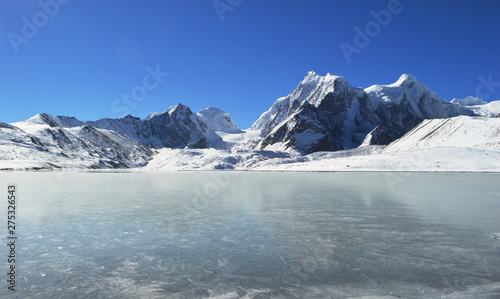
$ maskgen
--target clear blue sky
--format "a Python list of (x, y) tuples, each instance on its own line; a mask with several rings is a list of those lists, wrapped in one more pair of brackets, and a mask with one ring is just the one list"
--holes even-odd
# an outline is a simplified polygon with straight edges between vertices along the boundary
[[(218, 0), (219, 13), (211, 0), (65, 0), (68, 4), (53, 6), (54, 0), (0, 0), (0, 121), (11, 122), (23, 120), (37, 113), (74, 116), (82, 120), (92, 120), (105, 117), (121, 117), (125, 110), (141, 118), (153, 111), (161, 112), (179, 102), (186, 104), (195, 112), (211, 105), (227, 110), (239, 126), (245, 129), (278, 99), (293, 90), (307, 72), (313, 70), (322, 75), (329, 73), (346, 77), (354, 87), (367, 87), (373, 84), (391, 84), (403, 73), (411, 73), (445, 99), (476, 95), (481, 78), (499, 83), (478, 89), (487, 101), (500, 99), (500, 1), (465, 1), (451, 0), (435, 1), (401, 0), (399, 5), (393, 0), (340, 1), (328, 0)], [(358, 40), (358, 51), (351, 54), (349, 63), (339, 45), (343, 42), (355, 47), (356, 26), (365, 34), (368, 26), (371, 36), (369, 42)], [(392, 19), (384, 26), (375, 24), (376, 18), (369, 12), (387, 10)], [(170, 75), (158, 77), (163, 82), (157, 83), (148, 73), (147, 67), (153, 70), (157, 67)], [(121, 100), (121, 95), (136, 92), (136, 96), (127, 102)], [(40, 3), (49, 3), (45, 12)], [(26, 20), (36, 27), (34, 32)]]

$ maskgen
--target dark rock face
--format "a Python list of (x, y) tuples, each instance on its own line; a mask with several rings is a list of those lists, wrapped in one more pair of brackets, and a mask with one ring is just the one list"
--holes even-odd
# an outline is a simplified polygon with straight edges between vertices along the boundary
[(371, 144), (380, 145), (385, 145), (401, 137), (425, 119), (446, 118), (462, 115), (475, 115), (472, 111), (460, 105), (452, 103), (442, 99), (435, 93), (426, 86), (411, 75), (406, 74), (401, 76), (397, 82), (388, 86), (373, 86), (365, 90), (367, 93), (373, 106), (377, 107), (374, 111), (379, 120), (379, 125), (372, 133)]
[[(377, 119), (371, 110), (367, 108), (368, 102), (366, 97), (359, 99), (351, 94), (343, 92), (339, 94), (327, 93), (317, 107), (307, 102), (303, 102), (301, 106), (284, 122), (279, 125), (266, 136), (261, 143), (261, 149), (278, 142), (284, 143), (285, 149), (294, 149), (302, 153), (306, 154), (318, 151), (335, 151), (355, 147), (360, 145), (365, 135), (376, 127), (376, 123)], [(353, 115), (349, 113), (352, 110), (356, 112)]]
[(206, 125), (186, 106), (179, 104), (165, 112), (146, 121), (151, 129), (151, 136), (158, 138), (163, 147), (176, 148), (190, 147), (191, 148), (207, 148), (205, 133), (207, 129)]
[(44, 113), (37, 114), (37, 115), (27, 120), (34, 123), (45, 124), (49, 125), (51, 127), (72, 128), (73, 127), (81, 126), (84, 124), (83, 123), (74, 117), (62, 116), (54, 116)]
[(328, 75), (324, 78), (313, 73), (309, 73), (294, 91), (286, 98), (281, 99), (253, 125), (255, 129), (261, 127), (263, 140), (260, 144), (261, 149), (280, 142), (284, 150), (293, 149), (305, 154), (320, 151), (333, 151), (356, 147), (360, 145), (365, 135), (376, 127), (378, 120), (371, 107), (366, 95), (362, 90), (351, 87), (345, 78)]
[(185, 105), (179, 104), (164, 112), (143, 120), (129, 115), (123, 118), (117, 119), (103, 119), (95, 121), (88, 121), (84, 124), (105, 129), (113, 130), (125, 135), (143, 145), (154, 148), (161, 148), (165, 147), (172, 148), (182, 148), (186, 147), (193, 148), (206, 148), (207, 144), (206, 135), (207, 127), (204, 122)]
[(329, 75), (322, 77), (310, 72), (293, 92), (284, 98), (279, 99), (274, 105), (255, 122), (252, 128), (261, 130), (262, 140), (259, 145), (261, 149), (278, 144), (282, 150), (294, 149), (304, 154), (320, 151), (333, 151), (358, 147), (371, 132), (369, 144), (382, 145), (388, 144), (407, 133), (424, 119), (435, 118), (446, 118), (461, 115), (474, 115), (472, 111), (460, 105), (450, 103), (444, 100), (411, 75), (403, 75), (396, 83), (385, 86), (373, 86), (364, 90), (351, 87), (345, 78)]
[(423, 120), (430, 117), (427, 115), (422, 116), (417, 114), (407, 100), (405, 96), (398, 106), (398, 104), (391, 103), (388, 105), (381, 105), (374, 111), (379, 120), (379, 125), (372, 133), (371, 144), (378, 145), (386, 145), (402, 136), (409, 131)]
[(261, 149), (279, 142), (283, 143), (286, 149), (295, 149), (301, 152), (306, 153), (318, 151), (325, 151), (338, 150), (342, 149), (342, 145), (339, 139), (335, 139), (328, 135), (328, 127), (319, 120), (318, 109), (307, 102), (304, 102), (298, 111), (288, 118), (286, 122), (281, 124), (263, 139), (261, 143)]

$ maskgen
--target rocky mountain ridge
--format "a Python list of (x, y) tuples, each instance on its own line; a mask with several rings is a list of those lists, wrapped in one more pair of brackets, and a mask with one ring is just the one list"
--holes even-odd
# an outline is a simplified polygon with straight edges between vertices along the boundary
[[(234, 168), (235, 163), (245, 162), (248, 166), (262, 160), (304, 155), (313, 153), (346, 150), (360, 147), (386, 145), (398, 139), (427, 119), (444, 119), (462, 115), (471, 116), (494, 117), (500, 114), (500, 101), (487, 103), (475, 98), (455, 99), (451, 102), (442, 99), (425, 85), (410, 74), (403, 74), (395, 83), (388, 85), (374, 85), (364, 89), (352, 87), (344, 77), (332, 75), (320, 76), (310, 71), (290, 94), (277, 100), (250, 128), (244, 131), (238, 128), (227, 112), (211, 106), (194, 114), (186, 105), (178, 104), (161, 113), (153, 112), (143, 119), (129, 115), (116, 119), (106, 118), (94, 121), (82, 121), (73, 117), (38, 114), (24, 121), (10, 124), (0, 123), (0, 169), (12, 169), (1, 165), (29, 165), (24, 168), (133, 168), (142, 167), (155, 157), (155, 151), (163, 149), (194, 150), (213, 149), (211, 161), (224, 160), (223, 164), (217, 164), (218, 169)], [(219, 154), (225, 157), (218, 159)]]
[(253, 124), (252, 129), (261, 130), (262, 140), (259, 145), (261, 149), (271, 148), (284, 150), (293, 149), (305, 154), (320, 151), (332, 151), (355, 148), (362, 144), (386, 145), (403, 135), (425, 119), (446, 118), (461, 115), (475, 115), (474, 111), (464, 106), (443, 100), (434, 92), (410, 74), (404, 74), (392, 85), (375, 85), (364, 89), (352, 87), (345, 78), (328, 74), (323, 77), (313, 72), (309, 72), (298, 86), (287, 97), (281, 98)]

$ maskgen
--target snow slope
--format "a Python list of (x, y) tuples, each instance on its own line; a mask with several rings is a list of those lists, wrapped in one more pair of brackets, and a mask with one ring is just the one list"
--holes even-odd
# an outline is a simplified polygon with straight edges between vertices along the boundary
[(242, 129), (238, 128), (227, 112), (215, 107), (210, 106), (196, 113), (197, 116), (202, 119), (210, 130), (214, 131), (218, 131), (226, 133), (242, 133)]
[(384, 147), (367, 146), (347, 151), (316, 153), (306, 156), (299, 161), (290, 160), (277, 163), (270, 161), (264, 161), (254, 167), (255, 170), (270, 170), (281, 171), (285, 170), (298, 171), (477, 171), (500, 172), (500, 118), (484, 118), (460, 116), (455, 118), (426, 120), (420, 124), (401, 138)]
[(426, 120), (401, 138), (386, 146), (376, 146), (370, 145), (354, 149), (331, 152), (317, 152), (307, 155), (302, 155), (290, 152), (245, 150), (237, 147), (230, 150), (224, 151), (213, 149), (190, 150), (176, 149), (164, 149), (143, 169), (149, 171), (188, 170), (214, 170), (218, 169), (271, 171), (392, 171), (489, 172), (500, 172), (500, 118), (485, 118), (460, 116), (455, 118)]
[(494, 101), (480, 105), (466, 106), (465, 107), (471, 110), (476, 114), (483, 117), (499, 117), (500, 113), (500, 101)]
[(488, 103), (476, 97), (470, 96), (462, 99), (454, 98), (451, 102), (462, 106), (467, 109), (473, 111), (476, 115), (484, 117), (499, 117), (500, 113), (500, 101), (493, 101)]
[(238, 143), (237, 140), (241, 140), (241, 136), (246, 133), (239, 128), (238, 128), (227, 112), (215, 107), (210, 106), (196, 113), (199, 119), (205, 123), (207, 127), (206, 133), (207, 145), (209, 148), (224, 149), (229, 149)]
[[(267, 161), (255, 166), (250, 170), (263, 171), (347, 171), (351, 172), (358, 171), (411, 172), (500, 172), (500, 153), (498, 152), (477, 150), (464, 148), (437, 148), (401, 153), (387, 153), (377, 152), (378, 148), (375, 146), (371, 154), (359, 153), (354, 150), (350, 150), (338, 152), (320, 152), (308, 155), (309, 161), (299, 162), (295, 162), (279, 161), (283, 163), (272, 163), (272, 161)], [(395, 174), (394, 176), (406, 177), (405, 173), (400, 175)]]
[(48, 114), (44, 113), (42, 113), (34, 116), (26, 120), (26, 122), (41, 124), (46, 124), (52, 127), (59, 127), (68, 128), (80, 126), (84, 125), (83, 123), (74, 117), (62, 116), (52, 116)]
[(391, 104), (399, 106), (404, 102), (408, 104), (410, 109), (417, 115), (423, 119), (426, 115), (430, 115), (447, 117), (450, 115), (442, 115), (445, 114), (453, 114), (458, 112), (456, 111), (450, 111), (458, 108), (458, 105), (450, 105), (450, 103), (440, 98), (435, 92), (430, 89), (411, 74), (403, 74), (395, 83), (388, 85), (374, 85), (365, 89), (365, 91), (370, 98), (373, 108), (376, 109), (381, 105), (386, 105)]
[(158, 150), (158, 152), (148, 164), (141, 169), (148, 171), (162, 171), (185, 170), (248, 170), (252, 169), (261, 162), (271, 160), (278, 164), (284, 159), (293, 158), (292, 154), (285, 152), (264, 151), (250, 150), (244, 150), (234, 147), (228, 150), (214, 149), (170, 149), (166, 148)]
[[(125, 136), (114, 131), (99, 129), (85, 125), (70, 127), (64, 122), (57, 122), (57, 118), (49, 115), (38, 115), (25, 121), (11, 124), (0, 123), (0, 169), (57, 169), (61, 168), (84, 169), (125, 168), (140, 167), (146, 165), (153, 152)], [(66, 126), (62, 128), (59, 124)]]
[(465, 98), (456, 98), (452, 99), (451, 103), (456, 104), (458, 104), (464, 106), (468, 106), (483, 105), (488, 103), (486, 102), (481, 99), (476, 97), (469, 96)]
[(457, 117), (444, 119), (435, 119), (425, 120), (401, 138), (388, 145), (383, 152), (388, 153), (405, 152), (409, 152), (417, 150), (440, 148), (446, 147), (475, 149), (493, 151), (500, 151), (500, 118), (485, 118), (461, 116)]

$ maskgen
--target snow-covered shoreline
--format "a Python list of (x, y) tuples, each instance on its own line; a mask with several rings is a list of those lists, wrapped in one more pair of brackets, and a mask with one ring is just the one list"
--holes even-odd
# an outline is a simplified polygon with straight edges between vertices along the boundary
[(481, 118), (460, 116), (447, 119), (426, 120), (399, 139), (386, 146), (362, 146), (354, 149), (331, 152), (317, 152), (307, 155), (302, 155), (292, 152), (281, 152), (241, 150), (236, 149), (224, 150), (206, 149), (202, 150), (174, 149), (161, 149), (143, 169), (147, 171), (174, 170), (210, 170), (225, 169), (259, 171), (319, 171), (352, 172), (368, 171), (411, 172), (500, 172), (500, 118)]
[(372, 149), (377, 153), (355, 153), (351, 150), (334, 152), (319, 152), (305, 156), (300, 156), (284, 158), (272, 158), (256, 162), (251, 159), (258, 160), (263, 157), (250, 152), (244, 154), (252, 157), (243, 163), (253, 164), (251, 167), (237, 166), (230, 168), (216, 167), (225, 159), (238, 159), (227, 152), (221, 154), (219, 150), (190, 150), (170, 150), (158, 153), (146, 166), (138, 168), (118, 169), (95, 169), (75, 168), (53, 169), (31, 169), (25, 165), (21, 167), (21, 161), (11, 161), (18, 166), (10, 165), (4, 161), (0, 161), (0, 171), (70, 172), (109, 173), (132, 173), (179, 172), (224, 171), (237, 172), (241, 171), (264, 172), (411, 172), (500, 173), (500, 152), (483, 150), (446, 147), (399, 153), (382, 153), (383, 149), (377, 148)]

